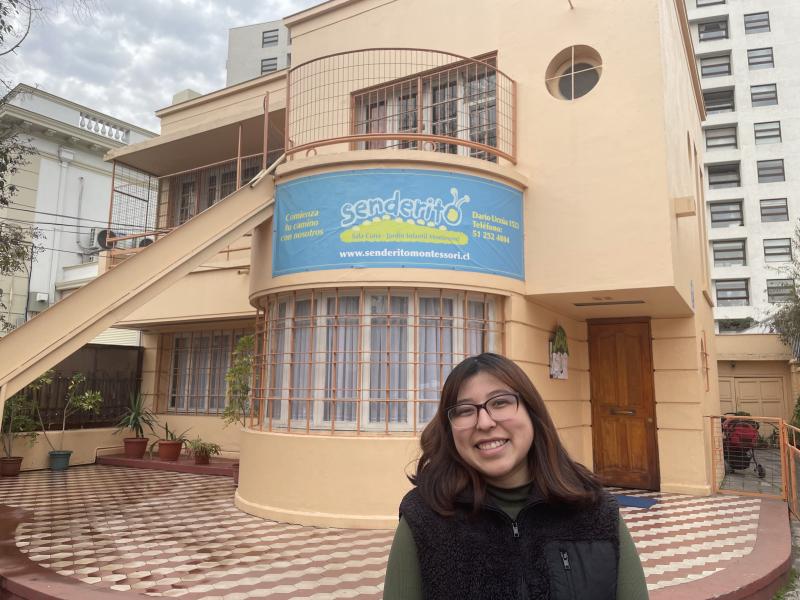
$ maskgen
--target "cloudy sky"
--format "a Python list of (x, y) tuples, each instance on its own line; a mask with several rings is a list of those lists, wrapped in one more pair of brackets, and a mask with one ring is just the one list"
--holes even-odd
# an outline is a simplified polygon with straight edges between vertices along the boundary
[(75, 14), (70, 0), (62, 0), (63, 9), (54, 8), (58, 0), (50, 0), (45, 18), (39, 18), (14, 56), (0, 58), (15, 82), (23, 82), (151, 130), (158, 131), (158, 120), (153, 116), (154, 111), (170, 104), (174, 93), (187, 87), (205, 93), (224, 87), (228, 28), (281, 18), (319, 2), (312, 0), (92, 0), (89, 14)]

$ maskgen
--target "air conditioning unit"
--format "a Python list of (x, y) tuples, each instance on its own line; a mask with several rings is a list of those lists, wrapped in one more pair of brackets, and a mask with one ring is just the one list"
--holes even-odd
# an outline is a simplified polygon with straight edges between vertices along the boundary
[(95, 235), (92, 246), (100, 249), (107, 250), (114, 247), (114, 242), (109, 240), (109, 238), (114, 238), (117, 234), (113, 230), (107, 229), (97, 229)]
[(146, 247), (154, 243), (155, 239), (148, 237), (146, 237), (141, 239), (138, 243), (138, 247), (141, 248)]

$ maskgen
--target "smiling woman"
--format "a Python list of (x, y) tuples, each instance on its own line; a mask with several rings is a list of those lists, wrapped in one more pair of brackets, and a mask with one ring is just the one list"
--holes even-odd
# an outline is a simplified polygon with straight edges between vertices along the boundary
[(453, 369), (444, 384), (437, 413), (421, 436), (422, 453), (411, 481), (417, 486), (400, 503), (401, 519), (390, 554), (383, 598), (411, 600), (418, 598), (549, 598), (553, 600), (640, 600), (648, 597), (642, 568), (630, 535), (619, 515), (617, 502), (607, 494), (589, 470), (571, 460), (562, 445), (541, 397), (521, 367), (497, 354), (485, 353), (465, 359)]

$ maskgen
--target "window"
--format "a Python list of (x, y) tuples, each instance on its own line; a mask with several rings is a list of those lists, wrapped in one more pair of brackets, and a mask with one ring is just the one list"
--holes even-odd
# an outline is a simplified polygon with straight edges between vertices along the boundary
[(747, 51), (748, 59), (748, 65), (750, 70), (765, 69), (774, 67), (774, 61), (773, 50), (770, 46), (766, 48), (752, 49)]
[(273, 72), (277, 70), (277, 57), (270, 58), (266, 58), (261, 60), (261, 75)]
[(745, 14), (744, 19), (745, 33), (749, 34), (765, 32), (770, 32), (770, 21), (768, 12), (760, 12), (758, 13)]
[(787, 198), (776, 198), (774, 199), (762, 199), (760, 202), (761, 222), (781, 222), (789, 220), (787, 201)]
[(739, 333), (745, 331), (753, 326), (755, 322), (752, 318), (748, 317), (749, 318), (735, 319), (721, 319), (717, 321), (718, 331), (720, 334), (733, 333)]
[(704, 105), (708, 114), (724, 112), (730, 112), (735, 110), (735, 105), (734, 88), (714, 91), (707, 91), (703, 93)]
[(785, 181), (784, 163), (783, 159), (778, 159), (774, 160), (757, 161), (758, 183), (775, 182), (780, 182)]
[(737, 147), (737, 125), (729, 125), (727, 126), (708, 128), (704, 130), (706, 145), (706, 149), (733, 148)]
[(782, 140), (780, 121), (774, 121), (770, 122), (754, 123), (754, 135), (756, 144), (780, 143)]
[(272, 296), (259, 319), (258, 347), (267, 349), (259, 368), (255, 392), (256, 402), (263, 406), (264, 426), (278, 430), (401, 431), (419, 431), (434, 417), (442, 384), (453, 366), (468, 356), (501, 348), (502, 321), (498, 318), (499, 303), (492, 296), (451, 291), (355, 289)]
[(726, 0), (697, 0), (695, 5), (699, 8), (707, 6), (717, 5), (726, 3)]
[(731, 75), (731, 57), (729, 53), (700, 58), (700, 67), (701, 77), (705, 78), (721, 76)]
[(778, 104), (777, 88), (777, 84), (766, 84), (764, 85), (757, 85), (751, 86), (751, 102), (753, 107), (776, 105)]
[(735, 280), (715, 280), (717, 306), (725, 306), (745, 306), (749, 305), (749, 280), (745, 279), (739, 279)]
[[(490, 147), (497, 147), (497, 83), (495, 71), (490, 66), (472, 65), (463, 68), (434, 73), (419, 79), (401, 80), (384, 87), (354, 94), (356, 119), (354, 126), (354, 134), (417, 134), (421, 132), (449, 138), (463, 139)], [(462, 147), (455, 143), (437, 143), (432, 145), (437, 151), (452, 154), (461, 153), (495, 162), (497, 157), (482, 149)], [(419, 142), (401, 139), (382, 139), (359, 142), (364, 149), (378, 149), (390, 147), (415, 149)], [(421, 82), (422, 90), (417, 90)]]
[(765, 239), (763, 243), (764, 245), (764, 252), (765, 262), (771, 263), (778, 262), (790, 262), (792, 257), (791, 244), (791, 238), (780, 238), (778, 239)]
[(547, 69), (545, 81), (549, 92), (556, 98), (564, 100), (573, 100), (586, 95), (597, 85), (602, 71), (602, 61), (599, 53), (591, 47), (580, 45), (576, 45), (567, 48), (558, 53), (550, 62)]
[(767, 298), (769, 303), (778, 303), (791, 301), (794, 294), (794, 284), (792, 279), (767, 279)]
[(263, 31), (262, 34), (262, 47), (277, 46), (279, 39), (279, 32), (278, 28), (273, 30)]
[(699, 41), (702, 42), (728, 38), (728, 22), (727, 18), (704, 22), (698, 24)]
[(740, 166), (738, 162), (727, 163), (712, 165), (708, 165), (708, 183), (710, 189), (716, 189), (740, 186)]
[(742, 200), (734, 200), (732, 201), (716, 202), (710, 203), (710, 219), (712, 228), (721, 228), (733, 226), (744, 226), (742, 204)]
[(714, 266), (719, 266), (746, 265), (746, 240), (741, 239), (739, 240), (721, 240), (712, 242)]
[(205, 331), (186, 332), (163, 337), (167, 340), (171, 340), (170, 380), (168, 410), (181, 413), (202, 414), (220, 414), (224, 409), (227, 386), (225, 376), (231, 363), (231, 357), (236, 344), (240, 338), (247, 333), (243, 330), (203, 330)]

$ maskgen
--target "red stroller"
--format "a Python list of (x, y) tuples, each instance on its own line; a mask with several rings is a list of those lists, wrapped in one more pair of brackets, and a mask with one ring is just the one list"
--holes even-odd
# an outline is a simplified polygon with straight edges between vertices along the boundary
[(759, 436), (759, 422), (740, 418), (731, 413), (725, 413), (731, 416), (728, 418), (722, 417), (723, 453), (725, 464), (726, 474), (731, 474), (737, 471), (748, 469), (752, 463), (758, 477), (763, 479), (766, 473), (764, 467), (758, 462), (755, 450), (758, 444)]

